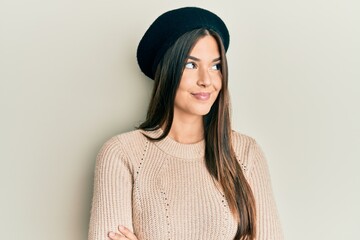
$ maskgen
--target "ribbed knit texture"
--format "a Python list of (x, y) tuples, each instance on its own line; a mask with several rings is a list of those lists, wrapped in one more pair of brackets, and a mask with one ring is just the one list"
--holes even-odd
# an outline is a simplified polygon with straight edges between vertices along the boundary
[[(152, 142), (145, 138), (140, 129), (113, 137), (105, 143), (98, 156), (95, 173), (94, 191), (88, 240), (105, 240), (109, 231), (117, 231), (117, 226), (121, 224), (131, 229), (140, 240), (183, 240), (187, 239), (196, 240), (233, 240), (237, 229), (237, 225), (231, 213), (223, 193), (219, 190), (205, 167), (204, 154), (205, 145), (203, 141), (193, 144), (181, 144), (168, 137), (158, 142)], [(257, 211), (257, 240), (279, 240), (283, 238), (276, 207), (273, 197), (268, 169), (263, 153), (254, 139), (242, 134), (233, 132), (233, 143), (237, 157), (255, 196)], [(143, 132), (152, 137), (159, 136), (161, 129), (153, 132)]]

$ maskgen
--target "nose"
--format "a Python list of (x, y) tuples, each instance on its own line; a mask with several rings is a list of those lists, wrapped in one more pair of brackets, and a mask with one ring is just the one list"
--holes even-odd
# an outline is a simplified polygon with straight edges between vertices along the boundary
[(199, 70), (198, 79), (197, 83), (198, 85), (203, 87), (207, 87), (211, 85), (211, 77), (208, 69), (204, 68), (200, 69)]

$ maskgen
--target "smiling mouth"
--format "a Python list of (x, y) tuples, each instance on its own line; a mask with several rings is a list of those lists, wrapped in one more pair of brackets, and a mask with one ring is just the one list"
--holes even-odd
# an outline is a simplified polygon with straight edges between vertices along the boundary
[(205, 101), (209, 99), (211, 94), (209, 93), (203, 92), (199, 92), (201, 93), (192, 93), (193, 96), (198, 100)]

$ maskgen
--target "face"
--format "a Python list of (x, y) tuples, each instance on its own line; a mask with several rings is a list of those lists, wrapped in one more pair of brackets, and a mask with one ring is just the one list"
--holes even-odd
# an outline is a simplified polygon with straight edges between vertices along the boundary
[(185, 66), (175, 98), (174, 117), (195, 117), (193, 116), (201, 117), (205, 115), (209, 112), (221, 89), (222, 85), (221, 62), (218, 45), (214, 37), (206, 35), (207, 36), (200, 38), (194, 46), (187, 59)]

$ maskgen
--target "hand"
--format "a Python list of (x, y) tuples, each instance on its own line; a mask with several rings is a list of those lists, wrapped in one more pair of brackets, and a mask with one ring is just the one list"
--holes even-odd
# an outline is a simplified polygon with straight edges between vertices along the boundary
[(108, 236), (113, 240), (138, 240), (138, 239), (130, 230), (125, 227), (121, 225), (118, 228), (120, 232), (120, 235), (119, 233), (109, 232)]

